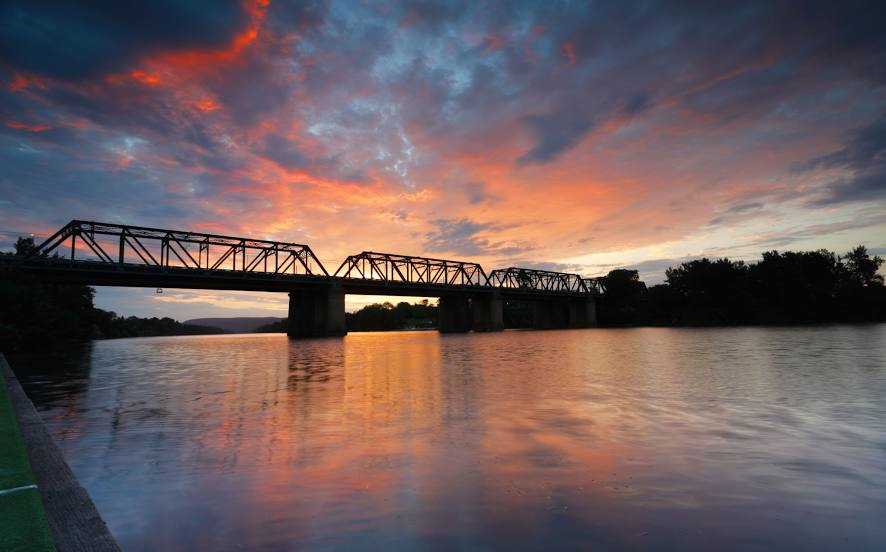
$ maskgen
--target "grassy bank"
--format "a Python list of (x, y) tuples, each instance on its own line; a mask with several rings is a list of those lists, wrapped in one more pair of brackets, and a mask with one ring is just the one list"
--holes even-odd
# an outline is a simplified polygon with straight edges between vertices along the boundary
[(0, 388), (0, 520), (0, 550), (19, 551), (45, 551), (55, 550), (38, 489), (28, 460), (15, 414), (9, 397), (5, 377)]

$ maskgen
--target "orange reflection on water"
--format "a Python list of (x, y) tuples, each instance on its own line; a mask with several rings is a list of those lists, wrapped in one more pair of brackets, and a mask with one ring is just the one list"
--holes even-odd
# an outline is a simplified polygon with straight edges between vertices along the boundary
[(290, 340), (278, 335), (189, 337), (96, 342), (79, 373), (41, 374), (30, 391), (77, 473), (124, 548), (132, 550), (258, 548), (548, 548), (627, 547), (728, 548), (736, 543), (785, 548), (837, 543), (828, 521), (839, 518), (862, 549), (886, 536), (879, 527), (886, 477), (876, 446), (886, 375), (881, 354), (859, 354), (861, 342), (886, 348), (886, 326), (865, 329), (592, 330), (442, 336), (434, 332), (347, 335), (344, 339)]
[[(481, 512), (492, 525), (532, 525), (535, 507), (569, 509), (560, 495), (568, 489), (606, 494), (610, 489), (600, 486), (617, 472), (617, 457), (628, 454), (624, 446), (612, 442), (607, 428), (614, 414), (592, 403), (579, 406), (564, 398), (549, 396), (550, 384), (531, 370), (533, 358), (490, 355), (485, 346), (468, 337), (443, 337), (433, 331), (397, 334), (397, 347), (392, 347), (390, 334), (351, 334), (342, 343), (325, 340), (288, 342), (278, 337), (216, 338), (188, 343), (188, 356), (206, 359), (195, 369), (212, 379), (178, 395), (174, 409), (183, 420), (204, 420), (187, 461), (221, 478), (235, 477), (244, 484), (237, 492), (238, 502), (263, 505), (240, 512), (241, 522), (262, 526), (269, 510), (309, 519), (342, 509), (363, 514), (338, 521), (350, 531), (365, 530), (387, 518), (405, 517), (419, 534), (435, 533), (435, 520), (457, 511), (466, 499), (490, 506)], [(211, 360), (219, 351), (236, 351), (218, 364)], [(565, 429), (560, 433), (550, 432), (551, 425)], [(502, 381), (503, 367), (511, 381)], [(541, 469), (545, 478), (534, 476)]]

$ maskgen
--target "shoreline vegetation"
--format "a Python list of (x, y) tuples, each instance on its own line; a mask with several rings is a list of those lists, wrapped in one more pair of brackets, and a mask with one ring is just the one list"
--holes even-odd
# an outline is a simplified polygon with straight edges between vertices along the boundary
[[(601, 278), (606, 293), (597, 300), (598, 322), (601, 327), (672, 326), (676, 327), (886, 322), (886, 285), (878, 271), (885, 260), (869, 254), (865, 246), (858, 246), (840, 257), (827, 250), (795, 252), (766, 251), (758, 262), (733, 261), (726, 258), (692, 260), (667, 270), (665, 283), (647, 287), (636, 270), (616, 269)], [(220, 334), (229, 333), (221, 328), (186, 324), (167, 318), (123, 317), (93, 306), (94, 290), (88, 286), (56, 285), (5, 279), (0, 284), (0, 350), (8, 352), (40, 349), (72, 342), (130, 337)], [(437, 306), (425, 299), (419, 303), (373, 304), (345, 316), (348, 331), (383, 331), (437, 328)], [(532, 306), (529, 302), (505, 301), (503, 311), (505, 328), (529, 328), (532, 323)], [(256, 333), (286, 332), (288, 322), (286, 318), (257, 328)], [(18, 238), (15, 254), (27, 254), (35, 247), (31, 238)]]
[(713, 260), (706, 258), (689, 261), (667, 270), (664, 284), (647, 287), (639, 278), (636, 270), (613, 270), (603, 279), (606, 292), (599, 303), (598, 316), (602, 326), (722, 326), (884, 322), (886, 318), (886, 288), (883, 275), (877, 273), (885, 259), (870, 255), (864, 246), (857, 246), (841, 257), (827, 250), (792, 252), (769, 251), (762, 254), (761, 260), (751, 263), (724, 258)]

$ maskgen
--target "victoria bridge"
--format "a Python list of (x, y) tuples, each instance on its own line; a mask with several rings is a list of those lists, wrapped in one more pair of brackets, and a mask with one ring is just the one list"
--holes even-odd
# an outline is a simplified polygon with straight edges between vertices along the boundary
[(308, 245), (165, 229), (73, 220), (51, 236), (30, 255), (0, 256), (0, 277), (24, 278), (46, 282), (106, 286), (285, 292), (289, 294), (289, 335), (293, 337), (315, 337), (345, 335), (345, 294), (439, 297), (440, 332), (496, 331), (503, 330), (503, 301), (520, 300), (533, 304), (533, 327), (538, 329), (591, 327), (596, 325), (596, 300), (604, 290), (600, 280), (567, 273), (515, 267), (486, 271), (478, 263), (364, 251), (346, 258), (334, 273), (329, 273)]

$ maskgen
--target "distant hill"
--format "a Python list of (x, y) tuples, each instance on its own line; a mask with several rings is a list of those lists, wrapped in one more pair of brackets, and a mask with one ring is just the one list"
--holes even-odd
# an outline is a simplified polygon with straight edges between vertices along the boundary
[(187, 325), (206, 326), (220, 328), (228, 332), (235, 333), (250, 333), (254, 332), (260, 327), (280, 321), (280, 317), (235, 317), (231, 318), (204, 318), (188, 320), (183, 323)]

